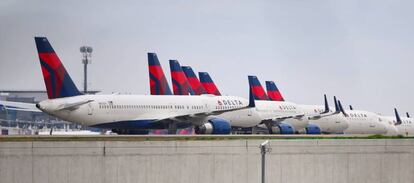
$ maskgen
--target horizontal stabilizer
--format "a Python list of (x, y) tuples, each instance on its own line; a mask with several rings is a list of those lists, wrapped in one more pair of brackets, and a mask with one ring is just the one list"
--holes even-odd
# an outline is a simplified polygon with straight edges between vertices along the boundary
[(72, 103), (68, 103), (61, 106), (56, 109), (58, 110), (74, 110), (81, 106), (82, 105), (89, 103), (95, 100), (86, 100), (84, 101), (76, 102)]

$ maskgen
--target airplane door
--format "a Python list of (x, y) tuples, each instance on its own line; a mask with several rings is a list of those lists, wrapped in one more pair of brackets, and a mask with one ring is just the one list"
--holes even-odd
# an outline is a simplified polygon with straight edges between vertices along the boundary
[(248, 116), (252, 116), (252, 110), (248, 109), (247, 114)]
[(88, 105), (88, 115), (92, 115), (93, 113), (93, 107), (91, 102), (89, 102)]
[(169, 103), (169, 107), (170, 105), (169, 110), (170, 108), (169, 112), (172, 113), (176, 112), (176, 109), (174, 104), (173, 103)]
[(203, 100), (204, 106), (204, 111), (210, 112), (211, 110), (209, 108), (209, 101), (207, 100)]

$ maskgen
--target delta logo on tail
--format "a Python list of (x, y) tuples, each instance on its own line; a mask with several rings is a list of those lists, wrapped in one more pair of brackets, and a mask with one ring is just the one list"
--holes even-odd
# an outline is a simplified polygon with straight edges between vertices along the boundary
[(248, 76), (249, 81), (250, 89), (252, 93), (254, 100), (269, 100), (269, 99), (262, 86), (260, 83), (260, 82), (256, 76)]
[(208, 94), (216, 95), (217, 96), (221, 96), (221, 94), (217, 87), (213, 81), (210, 76), (207, 72), (199, 72), (199, 78), (201, 82), (201, 83), (205, 89)]
[(178, 61), (176, 60), (170, 60), (171, 78), (172, 78), (173, 88), (174, 95), (186, 95), (191, 94), (189, 95), (194, 95), (194, 92), (191, 87), (180, 65)]
[(60, 98), (81, 95), (80, 91), (76, 87), (54, 50), (50, 44), (46, 37), (35, 37), (35, 40), (42, 71), (44, 77), (44, 81), (46, 86), (48, 97), (50, 99)]
[(150, 85), (151, 95), (172, 95), (172, 93), (164, 73), (157, 56), (156, 53), (148, 53), (148, 63), (149, 71)]
[(181, 67), (187, 78), (189, 83), (190, 84), (193, 91), (194, 91), (195, 95), (198, 95), (207, 94), (206, 90), (205, 89), (201, 83), (200, 81), (195, 74), (193, 70), (190, 66), (183, 66)]
[(281, 93), (274, 82), (272, 81), (266, 81), (266, 84), (267, 94), (270, 100), (275, 101), (285, 101)]

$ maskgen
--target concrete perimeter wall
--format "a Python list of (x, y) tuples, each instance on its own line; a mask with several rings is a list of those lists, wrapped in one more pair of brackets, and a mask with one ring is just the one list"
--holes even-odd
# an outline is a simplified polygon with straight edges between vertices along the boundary
[[(222, 141), (92, 141), (46, 142), (0, 142), (0, 183), (51, 183), (57, 182), (90, 183), (94, 182), (99, 183), (149, 182), (154, 183), (211, 183), (218, 182), (251, 183), (260, 182), (260, 152), (258, 146), (264, 140), (238, 140)], [(405, 140), (277, 140), (271, 141), (272, 152), (267, 156), (267, 182), (278, 183), (351, 183), (367, 182), (380, 183), (391, 183), (396, 182), (403, 183), (414, 182), (414, 140)]]

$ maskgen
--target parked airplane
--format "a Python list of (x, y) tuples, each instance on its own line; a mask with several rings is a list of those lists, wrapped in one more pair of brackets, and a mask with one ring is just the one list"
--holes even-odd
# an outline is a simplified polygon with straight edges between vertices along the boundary
[[(194, 76), (190, 82), (187, 78), (192, 76), (188, 75), (189, 71), (190, 72), (194, 73), (190, 67), (185, 68), (180, 66), (179, 62), (175, 60), (170, 61), (171, 74), (173, 72), (175, 73), (171, 75), (173, 81), (176, 85), (175, 87), (180, 89), (181, 93), (177, 95), (187, 95), (192, 94), (188, 91), (193, 91), (196, 93), (203, 93), (204, 88), (202, 86), (199, 80)], [(234, 111), (229, 112), (217, 115), (216, 117), (229, 121), (233, 128), (247, 128), (255, 126), (259, 124), (261, 120), (257, 113), (256, 114), (253, 107), (245, 109)], [(205, 129), (201, 128), (195, 128), (195, 132), (196, 131), (200, 133)], [(214, 97), (214, 95), (208, 94), (203, 94), (200, 96), (205, 96)], [(224, 101), (223, 103), (219, 103), (219, 105), (228, 105), (227, 102), (229, 101)], [(157, 64), (160, 65), (159, 61)], [(195, 88), (190, 87), (194, 86)], [(155, 76), (158, 77), (160, 76)]]
[[(352, 110), (346, 111), (344, 110), (340, 101), (337, 101), (336, 108), (336, 112), (332, 113), (338, 115), (328, 115), (320, 119), (312, 117), (309, 122), (313, 122), (317, 121), (317, 125), (332, 133), (340, 133), (351, 134), (387, 134), (387, 126), (381, 122), (380, 116), (374, 113), (366, 111), (356, 110)], [(327, 126), (336, 126), (331, 122), (339, 122), (338, 129), (332, 129), (327, 130), (325, 125), (331, 123)], [(274, 92), (275, 96), (284, 99), (278, 92)], [(300, 107), (305, 107), (304, 111), (309, 111), (305, 108), (309, 108), (306, 106), (302, 106)], [(319, 107), (319, 111), (322, 111), (322, 107)], [(323, 121), (328, 123), (322, 123)], [(257, 108), (258, 103), (256, 103)], [(336, 98), (335, 101), (336, 104)]]
[(344, 110), (340, 101), (338, 101), (341, 110), (348, 121), (348, 128), (343, 132), (346, 134), (383, 134), (383, 135), (387, 133), (387, 125), (382, 122), (381, 117), (377, 114), (372, 112), (360, 110)]
[[(294, 127), (290, 125), (288, 121), (293, 119), (287, 119), (290, 117), (285, 115), (289, 115), (291, 114), (286, 114), (284, 115), (288, 118), (283, 118), (283, 122), (277, 122), (273, 124), (268, 124), (268, 126), (263, 125), (259, 125), (259, 127), (263, 127), (269, 129), (273, 129), (268, 131), (271, 133), (274, 133), (291, 134), (295, 132)], [(194, 83), (194, 86), (199, 86), (200, 81), (195, 76), (193, 71), (191, 67), (187, 66), (183, 67), (187, 78), (192, 78), (192, 82)], [(213, 91), (216, 95), (218, 90), (208, 73), (202, 72), (200, 72), (200, 78), (204, 78), (203, 81), (208, 81), (208, 87), (212, 88), (214, 90), (210, 90)], [(246, 111), (255, 116), (261, 116), (261, 123), (268, 123), (269, 119), (268, 118), (264, 118), (260, 114), (257, 109), (255, 110)], [(320, 134), (320, 132), (319, 128), (311, 125), (310, 127), (308, 124), (307, 133), (312, 134)], [(287, 106), (287, 105), (291, 105), (284, 102), (282, 102), (282, 107), (284, 103), (285, 105), (285, 110), (289, 110), (288, 108), (292, 106)], [(274, 116), (275, 118), (280, 117), (281, 113), (275, 113), (273, 114), (269, 114)], [(243, 111), (238, 111), (236, 112), (231, 112), (234, 113), (239, 113)], [(230, 113), (229, 113), (221, 115), (228, 115), (232, 113)], [(242, 117), (238, 119), (243, 119)]]
[[(303, 132), (307, 126), (308, 126), (309, 122), (302, 108), (296, 104), (291, 102), (281, 101), (271, 101), (256, 76), (249, 76), (249, 84), (251, 88), (253, 96), (256, 101), (256, 109), (263, 120), (270, 133), (280, 132), (281, 133), (285, 133), (282, 131), (289, 131), (293, 130), (293, 132)], [(286, 130), (290, 128), (292, 130)]]
[(240, 97), (228, 96), (174, 96), (170, 95), (162, 96), (130, 95), (93, 95), (83, 94), (78, 90), (55, 52), (46, 37), (35, 37), (36, 46), (39, 54), (39, 58), (49, 99), (40, 102), (35, 106), (44, 112), (62, 119), (68, 121), (88, 126), (100, 128), (111, 129), (117, 133), (134, 133), (134, 130), (151, 129), (160, 129), (167, 128), (174, 132), (179, 127), (193, 125), (197, 128), (204, 128), (204, 133), (219, 134), (226, 134), (230, 133), (230, 122), (223, 119), (211, 116), (228, 112), (254, 107), (254, 100), (248, 101)]
[[(291, 125), (287, 122), (279, 122), (277, 123), (268, 125), (268, 126), (263, 125), (259, 125), (259, 128), (262, 127), (269, 129), (273, 129), (268, 131), (271, 133), (293, 134), (295, 131), (292, 125)], [(187, 77), (188, 78), (192, 78), (192, 82), (194, 83), (194, 86), (197, 86), (200, 81), (197, 78), (193, 73), (194, 73), (191, 67), (187, 66), (183, 66), (185, 67), (182, 67)], [(204, 77), (204, 81), (208, 81), (208, 87), (213, 88), (212, 92), (213, 91), (218, 91), (218, 90), (208, 73), (203, 72), (200, 72), (200, 79)], [(311, 134), (320, 134), (320, 130), (318, 126), (312, 125), (308, 125), (306, 131), (306, 133)], [(262, 119), (262, 123), (265, 122), (267, 123), (269, 119)], [(248, 111), (251, 113), (258, 113), (256, 109), (255, 111)], [(282, 120), (286, 121), (290, 121), (289, 117)], [(313, 119), (319, 116), (315, 114), (316, 115), (312, 115)], [(280, 116), (280, 114), (273, 114), (276, 116)], [(281, 98), (280, 94), (279, 92), (279, 95)], [(193, 90), (195, 90), (194, 87)], [(229, 114), (231, 113), (226, 113)]]
[(384, 135), (389, 136), (395, 136), (400, 134), (399, 130), (398, 129), (398, 125), (399, 127), (402, 123), (401, 119), (396, 109), (394, 107), (394, 110), (395, 116), (380, 116), (380, 121), (384, 123), (384, 124), (387, 128), (387, 133)]
[(396, 126), (399, 135), (408, 136), (414, 136), (414, 122), (413, 118), (410, 118), (410, 116), (407, 112), (406, 115), (406, 117), (400, 117), (398, 114), (398, 113), (397, 109), (393, 109), (395, 110), (396, 120), (396, 124), (400, 124)]
[[(341, 113), (335, 98), (335, 107), (336, 111), (334, 113), (330, 108), (325, 94), (324, 96), (325, 105), (308, 105), (298, 104), (303, 110), (306, 116), (308, 116), (309, 124), (306, 128), (307, 133), (312, 133), (316, 134), (318, 133), (341, 134), (348, 127), (348, 123), (346, 119)], [(280, 91), (276, 85), (273, 81), (266, 81), (267, 94), (272, 101), (281, 101), (281, 102), (285, 101)]]

